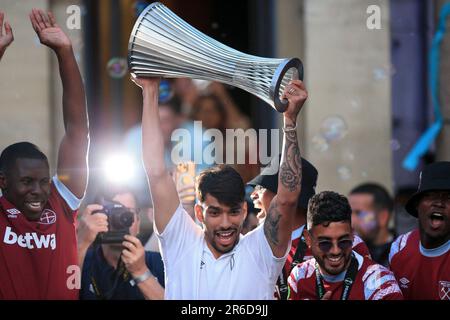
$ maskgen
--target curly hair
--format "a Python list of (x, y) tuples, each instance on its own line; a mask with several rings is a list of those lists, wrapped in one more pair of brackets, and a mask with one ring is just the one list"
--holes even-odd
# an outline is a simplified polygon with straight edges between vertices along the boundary
[(351, 215), (352, 211), (349, 203), (346, 197), (333, 191), (323, 191), (313, 196), (310, 200), (308, 205), (307, 222), (308, 230), (317, 225), (321, 225), (328, 226), (332, 222), (338, 222), (347, 221), (351, 224)]

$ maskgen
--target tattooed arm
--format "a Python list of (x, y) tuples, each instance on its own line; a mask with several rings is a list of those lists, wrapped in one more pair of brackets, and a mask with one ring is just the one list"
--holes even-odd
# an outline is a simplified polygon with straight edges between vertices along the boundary
[(290, 241), (291, 241), (292, 223), (296, 210), (298, 198), (301, 190), (301, 183), (302, 173), (300, 149), (295, 128), (297, 116), (307, 98), (307, 92), (302, 81), (298, 80), (293, 80), (285, 89), (283, 96), (288, 99), (289, 103), (288, 109), (284, 114), (284, 126), (285, 130), (283, 140), (283, 147), (278, 179), (278, 185), (277, 194), (273, 199), (270, 205), (264, 224), (264, 233), (275, 257), (281, 257), (285, 254)]

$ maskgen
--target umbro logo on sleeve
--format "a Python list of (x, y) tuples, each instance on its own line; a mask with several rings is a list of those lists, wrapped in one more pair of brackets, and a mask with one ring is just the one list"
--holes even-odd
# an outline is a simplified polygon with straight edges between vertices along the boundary
[(399, 280), (400, 287), (405, 288), (405, 289), (409, 287), (408, 286), (410, 282), (407, 278), (403, 277)]

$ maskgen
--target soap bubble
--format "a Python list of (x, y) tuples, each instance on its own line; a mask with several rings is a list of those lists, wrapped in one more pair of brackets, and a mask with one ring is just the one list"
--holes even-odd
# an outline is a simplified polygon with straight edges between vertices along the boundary
[(352, 161), (354, 161), (355, 157), (355, 156), (352, 152), (348, 152), (344, 155), (345, 159), (345, 160)]
[(124, 77), (128, 70), (127, 64), (127, 60), (124, 58), (115, 57), (115, 58), (110, 59), (107, 65), (108, 74), (113, 78), (118, 79)]
[(338, 175), (341, 180), (349, 180), (351, 177), (351, 170), (348, 166), (342, 165), (337, 168)]
[(346, 123), (340, 116), (334, 115), (335, 116), (330, 116), (324, 119), (321, 125), (321, 133), (324, 138), (328, 141), (334, 141), (342, 139), (346, 134), (348, 130), (347, 124)]
[(329, 148), (328, 141), (327, 143), (326, 139), (319, 135), (315, 135), (312, 139), (311, 142), (313, 146), (314, 149), (320, 152), (324, 152), (328, 150)]
[(374, 68), (372, 72), (373, 72), (373, 78), (378, 81), (386, 79), (387, 76), (385, 70), (382, 68)]
[(396, 70), (394, 66), (392, 65), (388, 65), (390, 66), (379, 67), (375, 68), (372, 70), (374, 80), (380, 81), (392, 76), (396, 74)]
[(359, 109), (361, 105), (359, 101), (356, 99), (352, 99), (350, 102), (351, 107), (356, 110), (358, 110)]

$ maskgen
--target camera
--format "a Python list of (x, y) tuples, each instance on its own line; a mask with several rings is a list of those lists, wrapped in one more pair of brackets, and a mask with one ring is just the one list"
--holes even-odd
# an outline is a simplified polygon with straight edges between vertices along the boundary
[(95, 242), (100, 244), (115, 243), (122, 243), (124, 240), (124, 236), (129, 233), (129, 227), (133, 224), (134, 220), (134, 213), (124, 206), (116, 202), (104, 201), (102, 210), (94, 211), (93, 214), (98, 213), (102, 213), (106, 214), (108, 222), (108, 232), (103, 232), (98, 234)]

